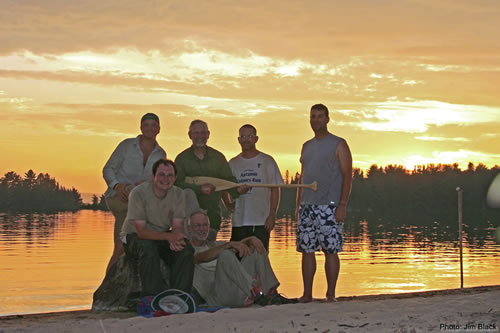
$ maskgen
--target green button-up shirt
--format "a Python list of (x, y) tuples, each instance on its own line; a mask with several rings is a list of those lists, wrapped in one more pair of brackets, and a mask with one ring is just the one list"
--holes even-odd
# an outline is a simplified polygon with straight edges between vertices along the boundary
[[(192, 146), (182, 152), (176, 157), (175, 161), (177, 172), (177, 179), (175, 185), (181, 188), (191, 188), (196, 194), (200, 207), (206, 210), (210, 221), (210, 227), (217, 230), (220, 229), (221, 219), (220, 200), (221, 202), (221, 192), (216, 192), (210, 195), (201, 194), (201, 186), (187, 183), (185, 182), (185, 178), (199, 176), (213, 177), (228, 180), (237, 183), (237, 179), (233, 176), (228, 163), (224, 155), (220, 152), (212, 148), (207, 146), (205, 155), (203, 159), (199, 159), (195, 154)], [(233, 198), (237, 198), (239, 195), (236, 188), (228, 190)]]

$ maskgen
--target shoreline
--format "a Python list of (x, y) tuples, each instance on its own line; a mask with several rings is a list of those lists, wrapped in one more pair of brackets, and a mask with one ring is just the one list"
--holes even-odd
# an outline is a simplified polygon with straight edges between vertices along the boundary
[[(406, 304), (428, 303), (433, 304), (444, 298), (452, 298), (465, 302), (468, 298), (473, 299), (478, 297), (491, 298), (497, 303), (493, 309), (492, 315), (495, 320), (500, 317), (498, 310), (500, 306), (500, 285), (488, 286), (404, 293), (398, 294), (385, 294), (339, 297), (336, 303), (327, 303), (316, 300), (310, 303), (275, 306), (228, 309), (221, 310), (215, 313), (199, 313), (189, 314), (189, 316), (199, 316), (187, 321), (185, 316), (174, 315), (150, 319), (138, 317), (135, 312), (94, 312), (90, 310), (82, 310), (0, 316), (0, 329), (43, 330), (45, 326), (48, 332), (55, 329), (59, 325), (65, 325), (64, 327), (75, 324), (82, 325), (86, 323), (82, 331), (86, 330), (91, 323), (119, 327), (123, 325), (132, 325), (132, 331), (139, 320), (141, 325), (148, 323), (157, 323), (160, 318), (164, 321), (177, 322), (180, 318), (184, 318), (183, 322), (192, 322), (191, 325), (198, 323), (201, 326), (205, 325), (203, 320), (210, 319), (212, 323), (219, 315), (224, 318), (233, 315), (236, 319), (227, 321), (226, 324), (243, 325), (243, 320), (254, 319), (254, 311), (260, 315), (272, 316), (272, 322), (283, 320), (290, 322), (290, 318), (296, 318), (292, 312), (303, 311), (314, 313), (322, 312), (333, 307), (338, 307), (339, 311), (334, 311), (335, 315), (342, 315), (342, 309), (349, 307), (360, 308), (358, 312), (368, 314), (381, 308), (380, 304), (391, 302), (400, 303), (404, 306), (396, 306), (393, 310), (404, 309)], [(453, 308), (452, 304), (458, 302), (456, 300), (452, 302), (446, 301)], [(368, 304), (373, 304), (367, 309), (363, 310)], [(448, 311), (447, 305), (441, 310)], [(114, 330), (104, 330), (110, 333)], [(260, 323), (266, 323), (265, 319)], [(434, 310), (428, 313), (433, 314)]]

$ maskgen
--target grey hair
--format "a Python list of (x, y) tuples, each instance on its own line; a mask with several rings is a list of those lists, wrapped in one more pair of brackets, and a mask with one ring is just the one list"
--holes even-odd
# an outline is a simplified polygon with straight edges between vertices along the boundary
[(190, 123), (189, 129), (189, 133), (190, 132), (193, 126), (197, 124), (203, 124), (207, 129), (208, 131), (208, 125), (205, 121), (198, 119), (194, 120)]
[(189, 226), (191, 226), (191, 217), (196, 214), (201, 214), (206, 216), (209, 223), (210, 223), (210, 218), (208, 217), (207, 210), (206, 210), (199, 208), (192, 212), (190, 216), (188, 217), (188, 221), (187, 221)]

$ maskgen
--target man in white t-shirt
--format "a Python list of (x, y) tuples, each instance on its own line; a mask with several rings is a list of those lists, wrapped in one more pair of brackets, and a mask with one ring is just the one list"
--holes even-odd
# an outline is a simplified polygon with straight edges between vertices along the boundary
[[(231, 241), (240, 241), (250, 236), (254, 236), (261, 240), (268, 251), (270, 234), (275, 225), (276, 213), (278, 208), (280, 197), (280, 191), (278, 187), (274, 188), (261, 188), (253, 187), (250, 191), (242, 195), (234, 202), (230, 202), (229, 195), (223, 195), (224, 202), (230, 210), (234, 210), (232, 218), (232, 230)], [(229, 165), (233, 174), (237, 179), (239, 184), (250, 184), (254, 183), (271, 184), (282, 184), (283, 180), (279, 169), (275, 161), (271, 156), (256, 149), (256, 144), (258, 140), (257, 131), (255, 127), (249, 124), (245, 124), (239, 130), (239, 135), (238, 140), (243, 151), (229, 161)]]

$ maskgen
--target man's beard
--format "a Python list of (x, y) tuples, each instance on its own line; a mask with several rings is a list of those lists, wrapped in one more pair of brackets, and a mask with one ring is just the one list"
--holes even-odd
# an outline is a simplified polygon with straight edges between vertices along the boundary
[(204, 148), (206, 146), (206, 142), (200, 143), (196, 143), (195, 141), (194, 146), (197, 148)]

